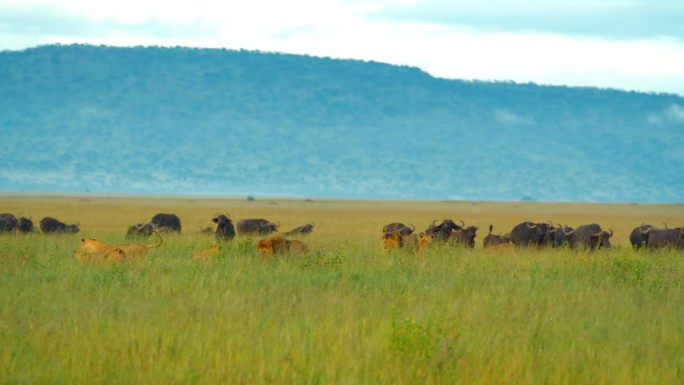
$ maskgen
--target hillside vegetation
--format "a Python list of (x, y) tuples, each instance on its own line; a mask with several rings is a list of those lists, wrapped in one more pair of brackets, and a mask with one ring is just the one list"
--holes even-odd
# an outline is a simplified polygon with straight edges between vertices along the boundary
[(0, 133), (1, 189), (147, 193), (445, 199), (615, 201), (679, 202), (684, 184), (681, 168), (684, 163), (684, 98), (675, 95), (638, 93), (613, 90), (434, 78), (420, 69), (378, 63), (250, 51), (184, 48), (54, 45), (19, 51), (0, 52)]

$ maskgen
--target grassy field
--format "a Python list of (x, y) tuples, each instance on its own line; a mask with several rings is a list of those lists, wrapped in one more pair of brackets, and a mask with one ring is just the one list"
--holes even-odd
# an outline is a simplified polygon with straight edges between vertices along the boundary
[[(680, 250), (638, 254), (629, 248), (628, 233), (642, 222), (683, 226), (684, 205), (441, 202), (211, 199), (205, 198), (31, 197), (0, 196), (0, 211), (32, 216), (36, 223), (45, 215), (80, 224), (80, 234), (55, 236), (37, 234), (0, 236), (0, 384), (558, 384), (684, 384), (684, 256)], [(263, 260), (257, 255), (253, 238), (239, 237), (208, 263), (193, 261), (192, 252), (213, 245), (213, 237), (199, 232), (218, 211), (235, 219), (262, 217), (280, 223), (284, 231), (307, 222), (315, 222), (314, 234), (301, 238), (311, 247), (308, 255)], [(480, 243), (490, 223), (501, 234), (524, 220), (577, 225), (594, 222), (614, 230), (613, 249), (591, 254), (564, 249), (526, 250), (490, 253)], [(165, 236), (162, 247), (150, 250), (143, 259), (116, 265), (81, 264), (72, 256), (83, 236), (122, 244), (127, 226), (148, 220), (157, 212), (174, 212), (183, 220), (182, 234)], [(404, 251), (383, 252), (379, 234), (384, 224), (396, 221), (414, 224), (420, 232), (434, 220), (447, 218), (481, 226), (475, 249), (435, 248), (419, 255)]]

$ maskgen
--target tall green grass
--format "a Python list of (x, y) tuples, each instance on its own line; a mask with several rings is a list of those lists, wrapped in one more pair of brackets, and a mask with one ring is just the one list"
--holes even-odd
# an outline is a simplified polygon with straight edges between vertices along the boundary
[[(503, 254), (490, 254), (478, 247), (474, 250), (435, 247), (423, 254), (381, 251), (378, 236), (353, 237), (315, 234), (305, 239), (312, 249), (308, 255), (262, 259), (256, 252), (253, 238), (238, 238), (208, 263), (193, 261), (192, 252), (212, 244), (211, 236), (194, 235), (166, 236), (163, 245), (141, 259), (117, 265), (80, 264), (72, 255), (82, 235), (50, 236), (4, 236), (0, 238), (0, 384), (548, 384), (684, 384), (684, 263), (681, 252), (637, 253), (625, 247), (591, 254), (566, 250), (516, 250)], [(100, 233), (102, 239), (123, 241), (122, 233)]]

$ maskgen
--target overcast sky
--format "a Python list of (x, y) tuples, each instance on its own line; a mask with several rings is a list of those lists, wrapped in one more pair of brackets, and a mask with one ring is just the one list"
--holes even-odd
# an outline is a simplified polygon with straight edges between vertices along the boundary
[(434, 76), (448, 78), (508, 81), (577, 86), (592, 86), (651, 92), (669, 92), (684, 95), (684, 0), (528, 0), (524, 1), (450, 0), (268, 0), (216, 1), (212, 0), (172, 1), (119, 0), (113, 1), (71, 0), (0, 0), (0, 50), (14, 50), (55, 43), (83, 43), (128, 46), (154, 45), (168, 46), (216, 47), (290, 53), (337, 58), (368, 60), (419, 67)]

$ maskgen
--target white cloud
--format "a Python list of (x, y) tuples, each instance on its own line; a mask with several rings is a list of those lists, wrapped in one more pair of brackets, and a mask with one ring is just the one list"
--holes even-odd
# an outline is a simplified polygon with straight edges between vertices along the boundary
[[(644, 91), (684, 93), (684, 39), (655, 37), (629, 38), (603, 38), (599, 35), (570, 34), (550, 29), (537, 32), (506, 26), (507, 15), (532, 14), (557, 20), (567, 13), (567, 22), (580, 21), (581, 16), (613, 14), (628, 22), (636, 10), (652, 9), (658, 16), (678, 8), (661, 6), (665, 2), (650, 2), (650, 8), (642, 1), (586, 2), (580, 7), (576, 2), (562, 1), (539, 2), (530, 0), (513, 2), (425, 1), (294, 0), (286, 2), (263, 0), (244, 2), (217, 2), (206, 0), (187, 2), (137, 1), (129, 0), (93, 2), (85, 0), (3, 0), (0, 6), (0, 49), (17, 49), (53, 43), (83, 43), (117, 45), (149, 45), (209, 47), (257, 50), (376, 61), (419, 67), (437, 77), (525, 82), (577, 86), (592, 86)], [(439, 19), (440, 12), (447, 17), (456, 11), (473, 15), (472, 22), (463, 23), (457, 18), (447, 22)], [(416, 17), (392, 16), (397, 9), (418, 12)], [(641, 19), (648, 20), (652, 16), (643, 10)], [(487, 28), (499, 22), (502, 28)]]

